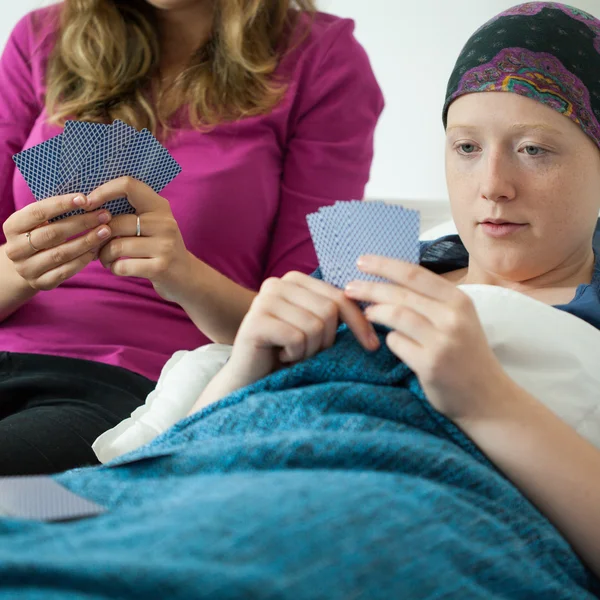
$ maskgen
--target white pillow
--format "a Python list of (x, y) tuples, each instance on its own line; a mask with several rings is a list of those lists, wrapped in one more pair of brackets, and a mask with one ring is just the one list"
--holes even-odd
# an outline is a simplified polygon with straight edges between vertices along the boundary
[(449, 220), (434, 227), (422, 233), (420, 237), (421, 240), (424, 241), (434, 240), (444, 236), (453, 234), (457, 234), (456, 227), (453, 220)]
[(581, 435), (600, 448), (600, 370), (597, 365), (600, 354), (600, 331), (585, 321), (573, 315), (512, 290), (495, 286), (470, 284), (459, 286), (473, 300), (490, 346), (506, 372), (513, 380), (539, 400)]

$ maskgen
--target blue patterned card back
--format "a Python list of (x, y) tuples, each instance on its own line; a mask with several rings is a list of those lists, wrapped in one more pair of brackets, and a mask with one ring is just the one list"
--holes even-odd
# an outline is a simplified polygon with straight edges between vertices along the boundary
[(36, 200), (41, 200), (55, 195), (55, 191), (57, 183), (57, 177), (59, 170), (62, 141), (62, 133), (40, 144), (14, 155), (13, 159)]
[[(181, 169), (178, 163), (173, 159), (169, 153), (151, 133), (145, 129), (139, 132), (119, 121), (115, 121), (112, 127), (116, 128), (115, 138), (118, 142), (118, 148), (113, 152), (108, 152), (106, 147), (99, 152), (94, 153), (95, 156), (110, 154), (106, 160), (94, 170), (89, 164), (78, 175), (79, 189), (75, 190), (87, 194), (106, 182), (125, 176), (129, 176), (142, 181), (158, 193), (175, 177), (180, 173)], [(105, 203), (102, 208), (106, 209), (114, 216), (136, 212), (126, 198), (119, 198)], [(61, 216), (60, 218), (83, 213), (78, 209)], [(114, 149), (114, 138), (110, 143)]]
[(419, 261), (419, 243), (420, 215), (417, 211), (405, 209), (398, 205), (369, 201), (352, 201), (350, 202), (337, 202), (334, 206), (324, 207), (307, 217), (310, 231), (324, 279), (339, 288), (343, 288), (353, 279), (372, 280), (381, 280), (376, 277), (367, 275), (358, 270), (356, 263), (361, 255), (369, 254), (388, 257), (414, 263)]
[(60, 172), (57, 178), (57, 186), (63, 185), (72, 179), (80, 168), (82, 168), (89, 155), (100, 142), (110, 129), (110, 125), (92, 122), (76, 121), (66, 121), (64, 129), (62, 146), (60, 160)]

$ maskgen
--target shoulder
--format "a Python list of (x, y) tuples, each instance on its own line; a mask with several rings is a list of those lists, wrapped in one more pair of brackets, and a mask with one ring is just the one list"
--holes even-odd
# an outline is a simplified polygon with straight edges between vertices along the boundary
[(47, 58), (56, 39), (60, 21), (61, 4), (55, 4), (29, 12), (17, 22), (11, 33), (7, 44), (6, 51), (13, 49), (27, 55), (32, 59), (36, 57)]
[(321, 12), (312, 14), (302, 13), (297, 17), (294, 27), (287, 40), (287, 51), (283, 57), (281, 63), (282, 68), (293, 68), (299, 64), (306, 64), (314, 67), (321, 63), (328, 58), (342, 60), (348, 65), (356, 69), (365, 68), (370, 71), (370, 62), (364, 49), (354, 36), (355, 25), (353, 20), (344, 18)]

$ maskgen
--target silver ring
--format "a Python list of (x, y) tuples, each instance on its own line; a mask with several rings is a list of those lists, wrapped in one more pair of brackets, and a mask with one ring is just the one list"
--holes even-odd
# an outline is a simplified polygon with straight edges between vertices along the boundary
[(136, 237), (140, 237), (141, 235), (141, 225), (140, 218), (141, 217), (137, 216), (136, 231)]
[(39, 248), (38, 250), (33, 244), (31, 240), (31, 232), (26, 232), (25, 235), (31, 248), (35, 253), (39, 252)]

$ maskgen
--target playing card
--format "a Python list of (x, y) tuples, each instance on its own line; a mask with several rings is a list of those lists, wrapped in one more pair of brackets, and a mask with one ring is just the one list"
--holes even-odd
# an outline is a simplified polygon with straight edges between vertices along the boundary
[[(69, 185), (69, 191), (79, 191), (87, 195), (104, 183), (123, 176), (129, 176), (142, 181), (158, 193), (181, 171), (180, 166), (154, 136), (146, 129), (139, 132), (120, 121), (115, 121), (101, 142), (101, 147), (94, 150), (89, 156), (84, 166)], [(124, 197), (106, 203), (103, 207), (113, 215), (134, 213), (136, 211)], [(80, 209), (69, 212), (60, 218), (84, 212)], [(99, 165), (94, 168), (94, 161), (101, 161)]]
[(62, 142), (62, 133), (40, 144), (14, 155), (13, 159), (36, 200), (40, 200), (54, 195), (59, 170)]
[[(34, 147), (13, 156), (18, 169), (22, 173), (36, 200), (58, 195), (79, 192), (87, 195), (104, 183), (123, 176), (129, 176), (142, 181), (158, 193), (181, 171), (180, 167), (158, 140), (147, 130), (138, 131), (121, 121), (117, 120), (110, 125), (87, 122), (67, 121), (64, 133)], [(136, 212), (124, 197), (109, 202), (102, 206), (115, 215)], [(85, 212), (79, 208), (60, 216), (56, 220)]]
[(325, 220), (321, 211), (307, 215), (307, 222), (321, 271), (322, 278), (326, 281), (331, 283), (337, 279), (337, 266), (334, 259), (336, 250), (335, 245), (335, 236), (332, 229), (329, 228), (329, 223)]
[(358, 270), (356, 263), (359, 256), (368, 254), (384, 256), (415, 263), (419, 261), (419, 242), (420, 216), (417, 211), (408, 210), (398, 205), (392, 205), (381, 202), (338, 202), (333, 206), (321, 208), (318, 212), (308, 215), (307, 219), (324, 280), (340, 288), (344, 288), (349, 282), (355, 279), (378, 280), (379, 278), (367, 275)]
[(107, 133), (111, 126), (109, 125), (91, 122), (75, 121), (66, 121), (62, 138), (62, 146), (60, 156), (60, 170), (57, 180), (57, 186), (62, 186), (71, 180), (80, 168), (82, 168), (88, 156)]
[(104, 179), (105, 163), (120, 153), (122, 149), (130, 140), (138, 134), (135, 129), (120, 121), (115, 122), (103, 130), (97, 141), (96, 145), (89, 151), (82, 165), (72, 178), (57, 189), (57, 195), (79, 192), (86, 195), (108, 180)]
[(0, 516), (31, 520), (50, 521), (63, 521), (95, 516), (105, 512), (105, 508), (71, 492), (48, 476), (19, 476), (17, 477), (0, 477)]
[(105, 168), (110, 179), (123, 176), (129, 176), (142, 181), (156, 192), (160, 192), (181, 170), (177, 162), (171, 157), (169, 153), (147, 129), (143, 129), (135, 138), (130, 140), (119, 155), (108, 161)]
[(413, 210), (407, 210), (400, 206), (387, 204), (380, 202), (365, 202), (351, 214), (351, 223), (349, 231), (349, 242), (345, 264), (345, 284), (355, 279), (381, 281), (379, 277), (368, 275), (359, 270), (356, 263), (361, 255), (372, 255), (389, 257), (417, 264), (419, 257), (419, 245), (418, 241), (420, 225), (420, 216), (418, 212)]

